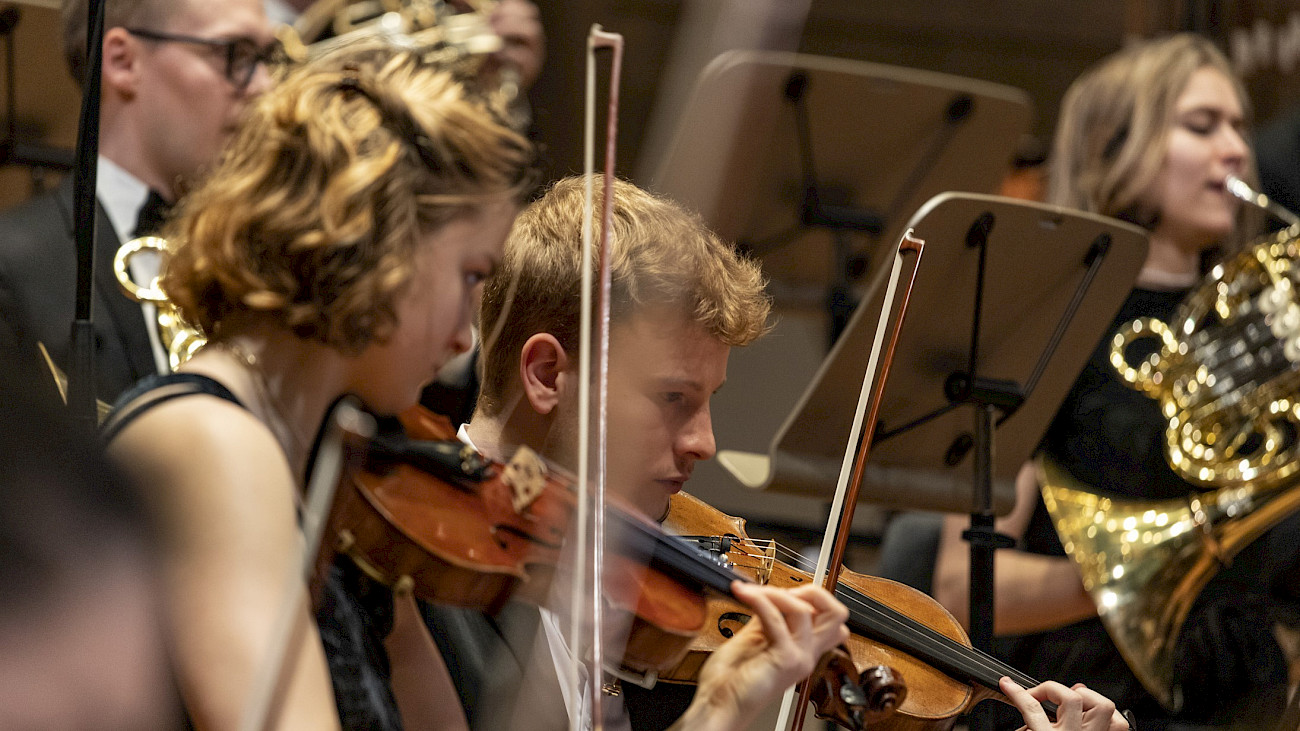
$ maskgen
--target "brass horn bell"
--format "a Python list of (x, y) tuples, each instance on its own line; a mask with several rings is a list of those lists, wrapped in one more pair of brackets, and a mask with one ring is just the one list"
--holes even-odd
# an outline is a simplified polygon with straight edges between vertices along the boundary
[(1044, 500), (1067, 554), (1075, 560), (1083, 582), (1111, 638), (1144, 687), (1168, 709), (1177, 711), (1182, 705), (1181, 691), (1174, 683), (1175, 647), (1182, 627), (1196, 598), (1213, 576), (1241, 550), (1300, 508), (1300, 484), (1281, 490), (1245, 485), (1161, 501), (1127, 500), (1098, 495), (1053, 464), (1040, 461), (1039, 478)]

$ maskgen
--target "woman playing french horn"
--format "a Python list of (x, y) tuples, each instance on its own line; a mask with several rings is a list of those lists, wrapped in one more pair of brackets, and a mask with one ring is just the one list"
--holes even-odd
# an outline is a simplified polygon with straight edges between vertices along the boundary
[[(1241, 205), (1224, 187), (1228, 175), (1251, 181), (1255, 170), (1246, 131), (1249, 108), (1244, 90), (1225, 57), (1206, 39), (1186, 34), (1138, 44), (1106, 58), (1075, 81), (1064, 98), (1050, 165), (1049, 202), (1124, 219), (1150, 231), (1150, 250), (1137, 283), (1048, 430), (1040, 451), (1075, 478), (1099, 491), (1140, 498), (1178, 498), (1205, 488), (1188, 483), (1171, 469), (1164, 450), (1166, 422), (1157, 402), (1121, 382), (1108, 362), (1110, 334), (1139, 316), (1168, 320), (1204, 272), (1207, 260), (1249, 238)], [(1019, 550), (999, 551), (996, 570), (998, 651), (1009, 663), (1039, 676), (1082, 681), (1136, 712), (1144, 729), (1220, 727), (1267, 728), (1285, 701), (1287, 666), (1272, 630), (1270, 580), (1295, 553), (1270, 554), (1268, 540), (1253, 543), (1213, 580), (1191, 611), (1176, 649), (1181, 712), (1166, 710), (1143, 688), (1110, 639), (1072, 561), (1066, 557), (1043, 502), (1035, 470), (1028, 464), (1017, 480), (1017, 505), (998, 527), (1018, 541)], [(936, 572), (936, 597), (959, 617), (966, 615), (967, 563), (960, 518), (946, 520)]]

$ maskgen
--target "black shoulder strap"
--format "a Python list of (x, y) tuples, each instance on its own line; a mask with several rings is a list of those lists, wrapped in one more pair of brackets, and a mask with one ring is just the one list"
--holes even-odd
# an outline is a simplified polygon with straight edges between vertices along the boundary
[(147, 377), (121, 395), (101, 427), (101, 437), (105, 443), (111, 442), (125, 427), (151, 408), (176, 398), (193, 395), (212, 395), (245, 408), (241, 401), (226, 387), (210, 377), (191, 373), (173, 373)]

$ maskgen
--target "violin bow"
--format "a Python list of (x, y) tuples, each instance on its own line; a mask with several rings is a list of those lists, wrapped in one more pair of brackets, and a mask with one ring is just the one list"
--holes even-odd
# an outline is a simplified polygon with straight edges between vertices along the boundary
[[(607, 422), (607, 393), (611, 274), (610, 239), (612, 231), (613, 197), (619, 92), (623, 46), (623, 35), (604, 31), (599, 25), (593, 25), (588, 35), (586, 65), (586, 87), (584, 133), (584, 169), (585, 189), (583, 225), (581, 308), (579, 357), (577, 551), (570, 607), (585, 607), (584, 611), (571, 611), (569, 637), (582, 637), (584, 613), (592, 619), (588, 625), (591, 661), (586, 690), (591, 703), (592, 729), (603, 730), (601, 699), (604, 661), (603, 644), (602, 570), (604, 565)], [(598, 252), (593, 237), (594, 152), (596, 77), (596, 51), (609, 48), (612, 53), (606, 127), (601, 234)], [(565, 681), (572, 690), (580, 686), (577, 661), (570, 666)], [(597, 413), (594, 452), (596, 466), (591, 470), (592, 448), (591, 417), (593, 402)], [(582, 729), (581, 713), (570, 713), (571, 731)], [(598, 256), (599, 288), (593, 286), (593, 258)], [(594, 311), (600, 312), (594, 337), (592, 332)], [(594, 382), (592, 372), (593, 355), (597, 366)]]
[(328, 415), (311, 464), (302, 511), (302, 541), (299, 561), (291, 566), (281, 592), (283, 598), (274, 626), (266, 658), (256, 672), (250, 700), (245, 707), (239, 727), (242, 731), (266, 731), (273, 726), (289, 677), (287, 661), (303, 640), (306, 627), (299, 619), (304, 600), (310, 603), (310, 592), (304, 592), (304, 587), (313, 585), (321, 543), (345, 463), (345, 435), (350, 434), (368, 439), (375, 434), (374, 419), (361, 410), (353, 399), (343, 399), (336, 404)]
[[(842, 465), (813, 579), (834, 593), (837, 586), (865, 469), (876, 427), (884, 390), (906, 314), (925, 242), (913, 236), (913, 229), (908, 229), (902, 236), (895, 254)], [(780, 731), (790, 727), (790, 713), (796, 709), (793, 731), (802, 731), (813, 684), (805, 682), (785, 693), (776, 728)], [(907, 254), (914, 254), (906, 286), (900, 297), (897, 289)], [(880, 356), (891, 314), (897, 311), (882, 362)]]

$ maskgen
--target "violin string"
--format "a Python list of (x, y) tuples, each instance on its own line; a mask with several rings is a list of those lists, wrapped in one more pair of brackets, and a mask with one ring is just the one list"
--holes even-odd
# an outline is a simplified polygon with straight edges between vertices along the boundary
[[(953, 669), (992, 688), (996, 688), (998, 677), (1008, 676), (1026, 688), (1038, 684), (1032, 678), (980, 650), (963, 644), (926, 626), (888, 606), (840, 582), (836, 594), (863, 623), (890, 638), (895, 637), (917, 643), (911, 649), (929, 654), (936, 661), (951, 665)], [(778, 554), (790, 557), (793, 563), (792, 568), (803, 569), (812, 565), (810, 560), (777, 542), (772, 541)], [(747, 539), (733, 539), (733, 548), (738, 549), (757, 542)], [(761, 556), (765, 565), (769, 559), (765, 556)], [(746, 557), (754, 558), (752, 554), (745, 552)]]
[[(956, 655), (974, 663), (962, 670), (996, 688), (997, 677), (1008, 675), (1022, 683), (1036, 684), (1032, 679), (979, 650), (962, 644), (898, 612), (894, 609), (860, 593), (841, 582), (836, 594), (851, 610), (856, 608), (864, 620), (874, 618), (885, 622), (911, 635), (914, 640), (927, 645), (922, 649)], [(810, 568), (813, 562), (792, 550), (777, 543), (779, 553), (793, 557), (797, 565)]]
[[(990, 656), (979, 657), (979, 652), (921, 624), (894, 609), (856, 591), (841, 581), (837, 597), (868, 626), (884, 633), (894, 630), (904, 640), (910, 640), (917, 644), (914, 649), (933, 654), (939, 659), (956, 654), (958, 658), (975, 660), (978, 665), (962, 667), (960, 662), (954, 669), (987, 684), (997, 685), (997, 678), (989, 678), (988, 674), (1002, 669), (1000, 662)], [(732, 538), (732, 550), (748, 548), (763, 550), (758, 544), (770, 542), (776, 549), (775, 553), (789, 557), (797, 570), (812, 566), (813, 562), (776, 541), (755, 541), (750, 538)], [(765, 567), (770, 560), (764, 554), (759, 557), (745, 551), (747, 558), (760, 558)], [(1018, 679), (1024, 677), (1008, 667), (1000, 675), (1010, 675)], [(781, 562), (786, 567), (790, 563)]]
[(859, 608), (859, 618), (866, 624), (883, 631), (893, 629), (901, 635), (910, 635), (910, 639), (917, 644), (909, 648), (918, 654), (925, 652), (931, 653), (932, 664), (952, 663), (954, 669), (983, 684), (996, 689), (999, 677), (1007, 675), (1028, 687), (1035, 684), (1028, 677), (979, 650), (956, 641), (878, 601), (865, 596), (850, 587), (841, 584), (835, 595), (847, 604), (851, 602)]

